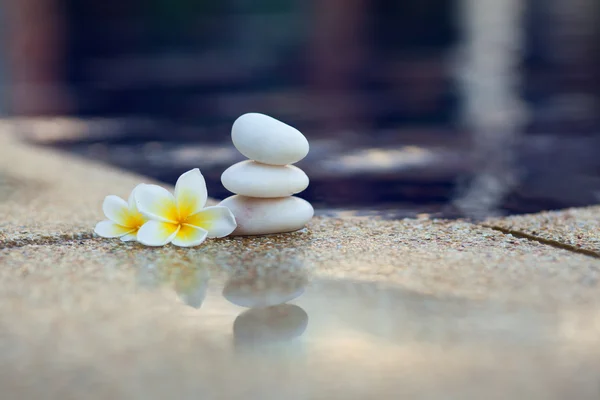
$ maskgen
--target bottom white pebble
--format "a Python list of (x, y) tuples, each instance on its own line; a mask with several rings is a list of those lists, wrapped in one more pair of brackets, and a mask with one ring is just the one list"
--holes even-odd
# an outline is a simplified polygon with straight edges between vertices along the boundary
[(228, 207), (235, 216), (237, 223), (237, 229), (231, 234), (235, 236), (246, 235), (260, 235), (290, 232), (302, 229), (307, 222), (314, 216), (314, 209), (310, 203), (300, 198), (294, 196), (278, 198), (255, 198), (238, 195), (234, 195), (222, 201), (219, 205)]

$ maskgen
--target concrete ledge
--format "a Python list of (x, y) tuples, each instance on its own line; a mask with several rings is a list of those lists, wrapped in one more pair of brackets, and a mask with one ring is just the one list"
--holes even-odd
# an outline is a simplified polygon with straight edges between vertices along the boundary
[(38, 241), (55, 242), (64, 239), (92, 238), (94, 225), (103, 218), (101, 206), (105, 196), (111, 194), (118, 195), (126, 199), (133, 188), (141, 182), (154, 183), (151, 179), (122, 171), (65, 154), (24, 144), (18, 140), (10, 123), (0, 124), (0, 247), (21, 245)]
[(518, 234), (522, 234), (532, 238), (536, 238), (551, 245), (564, 248), (575, 252), (579, 252), (600, 258), (600, 206), (569, 209), (560, 211), (552, 211), (529, 215), (513, 216), (505, 218), (488, 220), (483, 225)]

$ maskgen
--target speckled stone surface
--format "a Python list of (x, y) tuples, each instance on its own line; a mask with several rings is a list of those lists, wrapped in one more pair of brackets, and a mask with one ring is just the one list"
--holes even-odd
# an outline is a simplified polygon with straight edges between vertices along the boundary
[(122, 244), (118, 241), (96, 239), (67, 242), (57, 247), (47, 248), (40, 246), (33, 252), (29, 247), (5, 249), (3, 262), (8, 266), (14, 262), (20, 266), (50, 265), (57, 275), (60, 264), (73, 264), (72, 258), (63, 258), (63, 250), (69, 255), (78, 257), (78, 268), (95, 269), (97, 265), (109, 265), (112, 259), (116, 268), (121, 264), (126, 267), (163, 255), (165, 259), (187, 255), (201, 257), (203, 263), (221, 268), (226, 265), (276, 263), (279, 256), (282, 265), (294, 259), (322, 278), (385, 282), (401, 285), (406, 289), (433, 295), (451, 295), (474, 299), (500, 299), (504, 301), (557, 305), (588, 303), (600, 298), (599, 286), (600, 260), (508, 235), (464, 222), (417, 220), (388, 221), (354, 218), (336, 218), (318, 217), (309, 223), (308, 228), (296, 233), (258, 237), (246, 237), (211, 240), (198, 248), (184, 249), (169, 246), (161, 249), (147, 248), (137, 244)]
[(576, 251), (579, 250), (588, 251), (600, 257), (600, 206), (570, 209), (558, 211), (551, 211), (528, 215), (513, 216), (505, 218), (487, 220), (484, 225), (503, 229), (509, 231), (519, 232), (527, 235), (567, 246)]
[(153, 182), (147, 178), (128, 173), (71, 156), (23, 144), (11, 133), (11, 124), (5, 123), (0, 126), (0, 246), (31, 243), (37, 240), (56, 241), (65, 238), (88, 238), (92, 236), (95, 223), (104, 218), (101, 207), (105, 195), (114, 194), (126, 198), (137, 183)]
[[(217, 239), (193, 249), (154, 248), (91, 237), (93, 225), (102, 218), (101, 201), (107, 193), (127, 196), (132, 187), (147, 179), (24, 144), (0, 133), (0, 384), (5, 399), (281, 399), (363, 399), (367, 398), (466, 399), (600, 399), (600, 320), (598, 316), (600, 259), (465, 222), (422, 219), (386, 221), (370, 217), (315, 217), (303, 231), (282, 235)], [(537, 217), (548, 236), (563, 241), (575, 226), (583, 245), (593, 249), (593, 208), (556, 213), (487, 222), (521, 231)], [(302, 287), (304, 293), (292, 301), (296, 322), (278, 306), (252, 314), (226, 300), (221, 292), (235, 284), (257, 295), (275, 285), (282, 294)], [(268, 345), (254, 342), (261, 329), (267, 329)], [(297, 337), (277, 343), (278, 332)]]
[[(596, 312), (600, 299), (597, 276), (600, 260), (460, 222), (418, 220), (390, 221), (350, 218), (315, 218), (306, 230), (288, 235), (213, 240), (196, 249), (152, 248), (100, 239), (77, 240), (51, 245), (28, 245), (0, 250), (0, 387), (15, 398), (88, 399), (236, 398), (349, 399), (404, 396), (427, 399), (462, 398), (594, 399), (600, 394), (600, 350), (600, 320)], [(237, 281), (248, 279), (256, 290), (304, 278), (311, 283), (295, 302), (309, 315), (308, 331), (293, 342), (260, 347), (237, 343), (233, 327), (243, 308), (228, 303), (220, 294), (224, 283), (234, 275)], [(211, 276), (205, 299), (191, 308), (184, 300), (204, 285), (207, 276)]]

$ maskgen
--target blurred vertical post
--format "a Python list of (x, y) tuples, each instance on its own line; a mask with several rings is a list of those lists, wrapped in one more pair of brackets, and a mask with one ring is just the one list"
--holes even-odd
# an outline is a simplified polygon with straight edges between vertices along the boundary
[(520, 71), (524, 41), (524, 0), (460, 0), (461, 25), (463, 29), (463, 45), (459, 52), (457, 74), (457, 78), (462, 96), (462, 120), (472, 136), (474, 167), (472, 179), (464, 190), (454, 201), (454, 205), (465, 215), (476, 218), (492, 214), (497, 211), (505, 197), (516, 184), (515, 157), (515, 147), (526, 122), (526, 107), (519, 94), (520, 86)]
[(339, 132), (345, 130), (355, 129), (365, 122), (361, 110), (361, 104), (358, 94), (360, 74), (364, 61), (365, 50), (364, 43), (368, 0), (314, 0), (313, 6), (314, 27), (311, 46), (312, 58), (312, 82), (315, 89), (316, 101), (312, 102), (321, 129), (331, 132)]
[(60, 0), (8, 0), (3, 2), (6, 26), (7, 48), (7, 66), (10, 76), (9, 95), (10, 108), (13, 113), (19, 115), (37, 115), (60, 114), (68, 111), (68, 102), (64, 82), (64, 75), (66, 62), (65, 39), (66, 27), (63, 18)]
[(586, 126), (594, 130), (594, 122), (598, 121), (598, 107), (596, 95), (593, 91), (598, 75), (598, 48), (595, 39), (598, 34), (598, 25), (600, 21), (600, 3), (596, 0), (549, 0), (543, 4), (548, 15), (547, 40), (548, 44), (547, 52), (557, 79), (558, 93), (553, 94), (554, 107), (550, 108), (553, 119), (561, 123), (570, 122), (569, 129), (572, 132), (581, 127)]
[(7, 89), (8, 80), (6, 64), (7, 52), (7, 45), (6, 47), (7, 36), (5, 8), (4, 2), (0, 2), (0, 117), (4, 117), (8, 114), (7, 103), (7, 99), (8, 87)]

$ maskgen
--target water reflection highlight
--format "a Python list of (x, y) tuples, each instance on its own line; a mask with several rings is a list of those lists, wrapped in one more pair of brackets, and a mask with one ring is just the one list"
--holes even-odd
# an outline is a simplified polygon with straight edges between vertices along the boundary
[[(309, 282), (309, 272), (297, 257), (288, 257), (285, 251), (279, 252), (275, 251), (268, 254), (255, 254), (226, 262), (205, 257), (191, 258), (186, 256), (161, 259), (143, 266), (138, 272), (138, 282), (141, 286), (154, 289), (166, 287), (175, 292), (186, 305), (198, 309), (202, 306), (208, 296), (216, 296), (220, 290), (223, 299), (233, 306), (248, 308), (235, 316), (232, 329), (235, 344), (242, 347), (287, 342), (303, 335), (308, 325), (308, 313), (298, 305), (287, 304), (303, 295)], [(218, 307), (223, 310), (231, 310), (221, 300), (211, 297), (222, 304)]]

